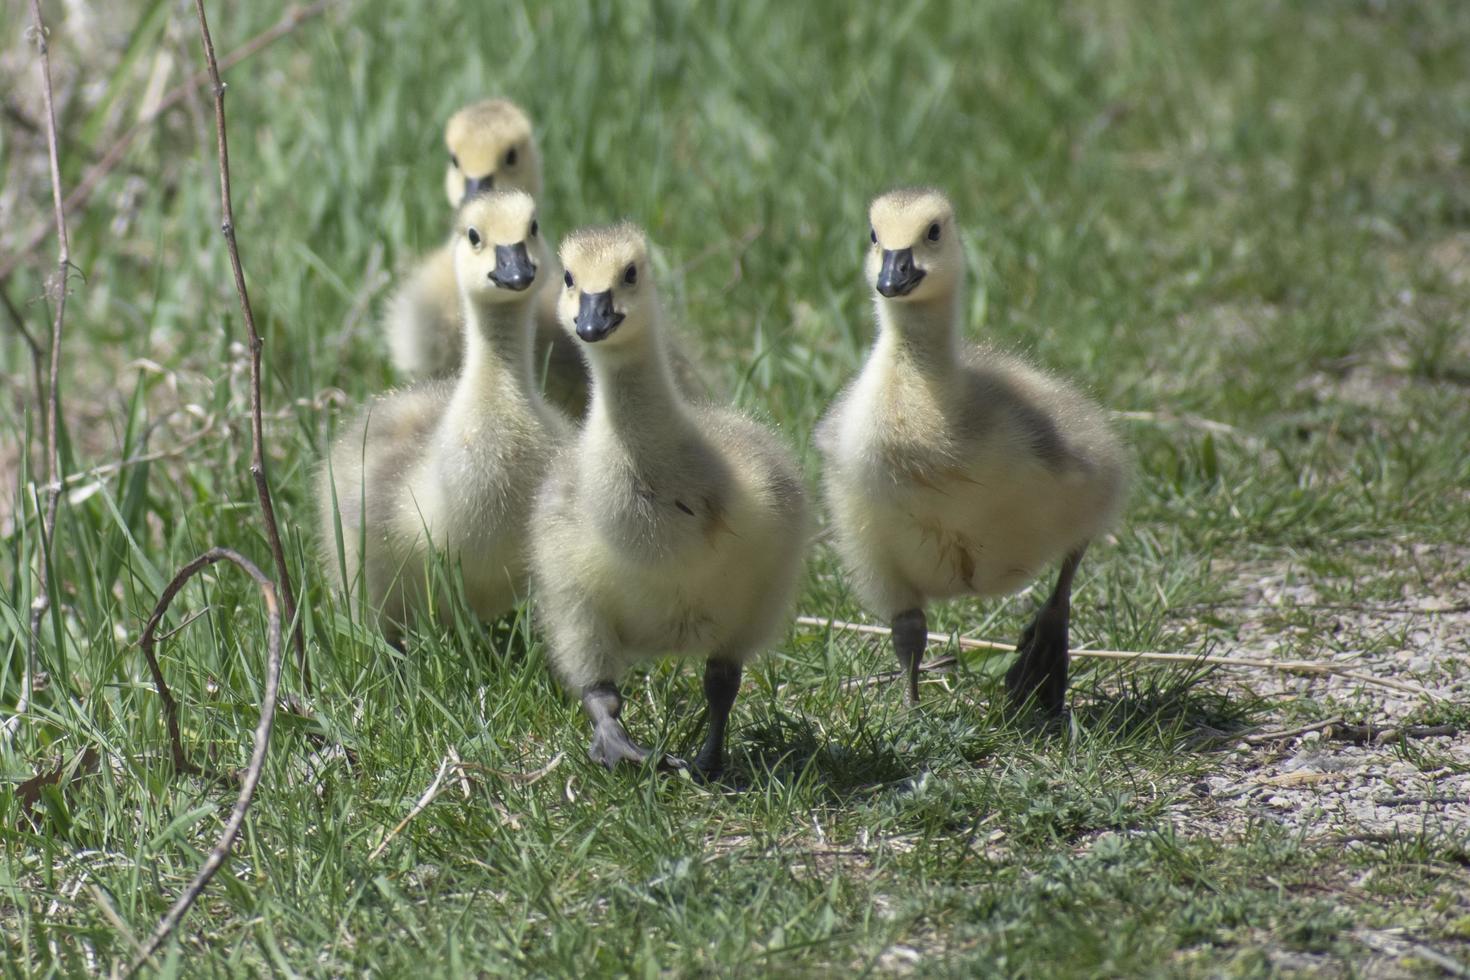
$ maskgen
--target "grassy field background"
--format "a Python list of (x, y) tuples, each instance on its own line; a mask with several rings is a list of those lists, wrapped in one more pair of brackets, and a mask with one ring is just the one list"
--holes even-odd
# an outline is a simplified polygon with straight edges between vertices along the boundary
[[(1070, 733), (1039, 733), (998, 710), (1004, 659), (967, 655), (910, 710), (892, 683), (845, 684), (889, 669), (887, 645), (848, 635), (795, 630), (745, 678), (724, 786), (600, 769), (587, 761), (581, 709), (553, 683), (529, 617), (482, 628), (455, 605), (398, 653), (349, 617), (314, 566), (310, 473), (343, 413), (392, 382), (376, 320), (396, 271), (444, 235), (442, 122), (452, 109), (492, 93), (516, 98), (536, 120), (547, 167), (543, 223), (550, 233), (626, 216), (649, 229), (670, 314), (741, 405), (777, 424), (817, 478), (811, 429), (871, 340), (871, 305), (859, 273), (870, 196), (897, 183), (934, 182), (955, 198), (972, 268), (968, 331), (1074, 378), (1114, 410), (1137, 456), (1137, 485), (1118, 533), (1089, 552), (1076, 597), (1074, 641), (1100, 648), (1358, 659), (1443, 690), (1469, 693), (1470, 524), (1470, 6), (1456, 3), (1103, 1), (868, 4), (737, 2), (406, 4), (346, 1), (226, 74), (237, 231), (265, 343), (269, 453), (317, 689), (284, 679), (311, 715), (282, 714), (257, 800), (232, 858), (166, 949), (165, 973), (829, 974), (1432, 974), (1470, 956), (1470, 827), (1443, 806), (1385, 832), (1343, 818), (1296, 822), (1213, 799), (1210, 779), (1270, 764), (1295, 749), (1244, 742), (1246, 733), (1333, 717), (1470, 723), (1464, 699), (1386, 707), (1375, 689), (1179, 668), (1079, 664)], [(218, 835), (233, 794), (170, 772), (161, 707), (136, 645), (141, 624), (173, 569), (214, 543), (268, 562), (248, 473), (247, 362), (219, 224), (211, 109), (202, 91), (147, 132), (71, 226), (74, 264), (62, 388), (68, 484), (53, 551), (59, 610), (42, 636), (43, 691), (0, 757), (0, 969), (13, 976), (104, 973), (150, 931)], [(141, 108), (200, 64), (196, 27), (184, 4), (80, 1), (48, 7), (67, 187)], [(162, 653), (193, 754), (229, 769), (247, 760), (262, 685), (264, 620), (248, 582), (224, 569), (185, 590)], [(0, 348), (4, 561), (0, 577), (0, 708), (18, 702), (38, 549), (32, 481), (42, 458), (27, 350), (8, 323)], [(21, 0), (4, 0), (0, 255), (49, 212), (35, 57)], [(629, 683), (631, 730), (687, 754), (701, 730), (698, 672), (662, 663)], [(1469, 786), (1470, 750), (1463, 736), (1380, 747), (1383, 771)], [(939, 607), (932, 628), (1014, 640), (1047, 582), (1015, 599)], [(863, 620), (825, 547), (815, 548), (802, 612)], [(32, 333), (46, 334), (50, 241), (4, 285)], [(211, 4), (222, 54), (279, 19), (282, 6)], [(471, 766), (373, 856), (453, 753)], [(78, 771), (25, 808), (15, 786), (60, 764)], [(86, 469), (173, 448), (160, 459), (88, 476)]]

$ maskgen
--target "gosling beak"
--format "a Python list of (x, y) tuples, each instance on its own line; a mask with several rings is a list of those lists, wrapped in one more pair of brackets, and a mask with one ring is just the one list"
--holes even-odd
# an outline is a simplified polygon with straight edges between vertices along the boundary
[(579, 310), (574, 322), (578, 337), (585, 342), (594, 343), (602, 340), (611, 334), (624, 319), (624, 314), (614, 311), (611, 290), (607, 290), (592, 295), (584, 291), (580, 294)]
[(924, 271), (916, 267), (913, 260), (912, 248), (899, 250), (883, 250), (882, 263), (876, 286), (878, 293), (886, 298), (894, 298), (906, 295), (911, 292), (926, 275)]
[(494, 174), (490, 173), (482, 177), (475, 178), (466, 176), (464, 191), (461, 202), (463, 204), (479, 194), (492, 190), (494, 183)]
[(534, 282), (537, 269), (527, 252), (525, 244), (521, 242), (513, 245), (495, 245), (496, 267), (489, 275), (490, 280), (497, 286), (515, 291), (524, 291)]

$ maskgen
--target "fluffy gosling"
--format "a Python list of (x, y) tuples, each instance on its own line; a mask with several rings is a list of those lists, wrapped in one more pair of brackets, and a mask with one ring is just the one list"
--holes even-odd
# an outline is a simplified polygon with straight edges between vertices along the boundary
[[(533, 373), (532, 310), (549, 261), (531, 196), (513, 189), (479, 195), (460, 210), (452, 253), (461, 295), (465, 366), (456, 382), (431, 381), (379, 398), (336, 438), (318, 480), (324, 564), (342, 589), (355, 596), (359, 568), (367, 603), (391, 640), (427, 600), (430, 552), (435, 548), (459, 565), (466, 597), (476, 614), (487, 621), (507, 611), (524, 591), (527, 569), (526, 528), (538, 486), (557, 447), (571, 437), (572, 425), (558, 410), (544, 403)], [(344, 563), (339, 563), (333, 516), (340, 517)]]
[[(528, 117), (516, 104), (504, 99), (490, 99), (461, 108), (449, 118), (444, 135), (449, 158), (445, 175), (445, 194), (452, 208), (459, 208), (478, 195), (493, 189), (521, 189), (539, 200), (542, 188), (541, 154)], [(453, 240), (422, 258), (389, 302), (384, 324), (393, 367), (403, 376), (412, 379), (451, 377), (459, 368), (463, 357), (461, 304), (454, 276)], [(586, 370), (576, 343), (566, 336), (555, 319), (555, 290), (544, 290), (536, 308), (536, 344), (534, 364), (548, 399), (574, 417), (580, 417), (586, 406)], [(547, 279), (554, 280), (554, 270), (543, 270)]]
[(871, 203), (866, 278), (876, 293), (878, 336), (865, 366), (832, 406), (817, 430), (817, 443), (825, 462), (825, 489), (840, 557), (863, 603), (891, 622), (893, 644), (912, 702), (918, 701), (918, 669), (927, 640), (926, 603), (963, 595), (995, 595), (1015, 592), (1056, 560), (1062, 563), (1055, 587), (1019, 640), (1019, 658), (1005, 677), (1009, 695), (1018, 704), (1033, 698), (1050, 713), (1064, 710), (1069, 662), (1070, 590), (1086, 545), (1109, 526), (1120, 510), (1126, 485), (1126, 453), (1099, 408), (1068, 385), (1012, 357), (961, 343), (960, 330), (965, 262), (951, 203), (938, 190), (894, 190)]
[(710, 709), (707, 736), (694, 764), (707, 776), (722, 770), (726, 726), (746, 662), (776, 638), (791, 607), (806, 540), (807, 516), (804, 486), (793, 457), (773, 433), (733, 410), (690, 404), (678, 391), (671, 374), (645, 234), (633, 225), (582, 230), (565, 240), (560, 253), (565, 273), (558, 306), (563, 326), (583, 342), (593, 377), (591, 411), (580, 435), (556, 460), (534, 510), (532, 562), (538, 612), (548, 637), (552, 662), (568, 688), (578, 694), (594, 729), (589, 756), (611, 769), (622, 759), (641, 764), (651, 752), (631, 739), (620, 718), (623, 701), (617, 684), (631, 664), (652, 654), (706, 655), (703, 689)]

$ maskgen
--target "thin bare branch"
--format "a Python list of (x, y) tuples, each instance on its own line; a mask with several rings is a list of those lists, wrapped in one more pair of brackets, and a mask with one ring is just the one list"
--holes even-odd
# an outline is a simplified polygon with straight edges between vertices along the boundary
[[(167, 92), (152, 109), (121, 135), (85, 173), (64, 201), (64, 210), (69, 213), (85, 205), (100, 182), (115, 169), (137, 137), (150, 130), (158, 118), (181, 103), (211, 77), (208, 68), (199, 70), (186, 81)], [(319, 15), (332, 6), (335, 0), (320, 0), (305, 7), (293, 7), (274, 25), (235, 49), (219, 62), (220, 70), (227, 70), (286, 36), (303, 23)], [(31, 227), (15, 251), (0, 261), (0, 281), (6, 281), (14, 271), (47, 237), (49, 226), (43, 222)]]
[(250, 466), (274, 563), (286, 617), (290, 623), (303, 683), (309, 690), (310, 682), (303, 635), (296, 617), (294, 595), (273, 504), (263, 447), (264, 440), (262, 414), (261, 379), (262, 340), (258, 331), (248, 293), (235, 232), (231, 191), (231, 181), (224, 100), (226, 88), (221, 76), (202, 0), (194, 0), (206, 62), (213, 87), (222, 216), (221, 230), (226, 241), (235, 286), (247, 330), (250, 354), (252, 456)]
[(1326, 719), (1290, 729), (1262, 732), (1246, 736), (1243, 740), (1246, 744), (1255, 745), (1266, 744), (1298, 737), (1307, 734), (1324, 730), (1344, 723), (1344, 719), (1339, 716)]
[(49, 58), (48, 32), (37, 0), (31, 0), (34, 40), (38, 48), (45, 112), (46, 135), (56, 237), (58, 248), (56, 268), (48, 283), (48, 289), (54, 308), (49, 354), (47, 388), (37, 393), (44, 421), (47, 483), (42, 508), (40, 551), (37, 567), (37, 592), (31, 604), (25, 678), (21, 697), (14, 714), (5, 724), (5, 735), (12, 736), (33, 699), (42, 621), (51, 605), (50, 568), (53, 538), (61, 489), (61, 465), (58, 445), (60, 360), (70, 264), (68, 237), (61, 185), (57, 124)]
[(221, 835), (193, 880), (171, 907), (127, 970), (129, 976), (147, 962), (173, 931), (223, 864), (241, 828), (259, 782), (271, 737), (278, 695), (282, 658), (282, 618), (275, 585), (251, 560), (230, 549), (213, 548), (184, 566), (165, 587), (144, 629), (140, 642), (164, 703), (175, 766), (192, 770), (184, 755), (178, 727), (177, 705), (163, 680), (153, 649), (158, 628), (174, 597), (192, 577), (207, 567), (221, 561), (228, 561), (245, 571), (258, 586), (268, 615), (267, 666), (259, 719), (255, 730), (253, 750), (234, 806)]
[[(1306, 675), (1333, 675), (1430, 699), (1447, 700), (1446, 695), (1411, 683), (1350, 670), (1329, 662), (1293, 660), (1279, 660), (1198, 654), (1075, 649), (1069, 652), (1072, 659), (1082, 658), (1175, 663), (1232, 668), (1251, 668)], [(892, 631), (885, 627), (810, 616), (798, 616), (795, 621), (801, 626), (878, 636), (888, 636)], [(930, 642), (943, 643), (952, 640), (963, 649), (981, 650), (1014, 653), (1016, 648), (1014, 644), (952, 636), (942, 633), (928, 633)]]

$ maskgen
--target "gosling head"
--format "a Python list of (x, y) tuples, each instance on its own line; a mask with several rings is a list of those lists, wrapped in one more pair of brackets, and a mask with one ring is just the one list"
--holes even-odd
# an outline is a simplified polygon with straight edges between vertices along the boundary
[(558, 302), (558, 315), (563, 327), (586, 343), (611, 347), (628, 342), (647, 331), (656, 315), (657, 301), (651, 277), (647, 240), (643, 231), (632, 223), (608, 227), (581, 229), (563, 240), (559, 255), (564, 269), (562, 294)]
[(539, 231), (535, 202), (528, 193), (518, 190), (498, 190), (484, 193), (472, 199), (459, 211), (456, 222), (455, 269), (462, 290), (478, 302), (497, 303), (524, 301), (539, 287), (538, 271), (545, 267), (547, 255)]
[(909, 302), (932, 298), (953, 290), (963, 269), (964, 260), (950, 202), (942, 192), (927, 188), (894, 190), (875, 199), (870, 208), (870, 249), (864, 266), (867, 278), (879, 295), (888, 301)]
[(478, 194), (493, 189), (517, 188), (538, 196), (541, 190), (541, 162), (529, 119), (519, 107), (506, 99), (489, 99), (460, 109), (450, 117), (445, 130), (445, 141), (450, 157), (444, 185), (450, 205), (458, 206)]

